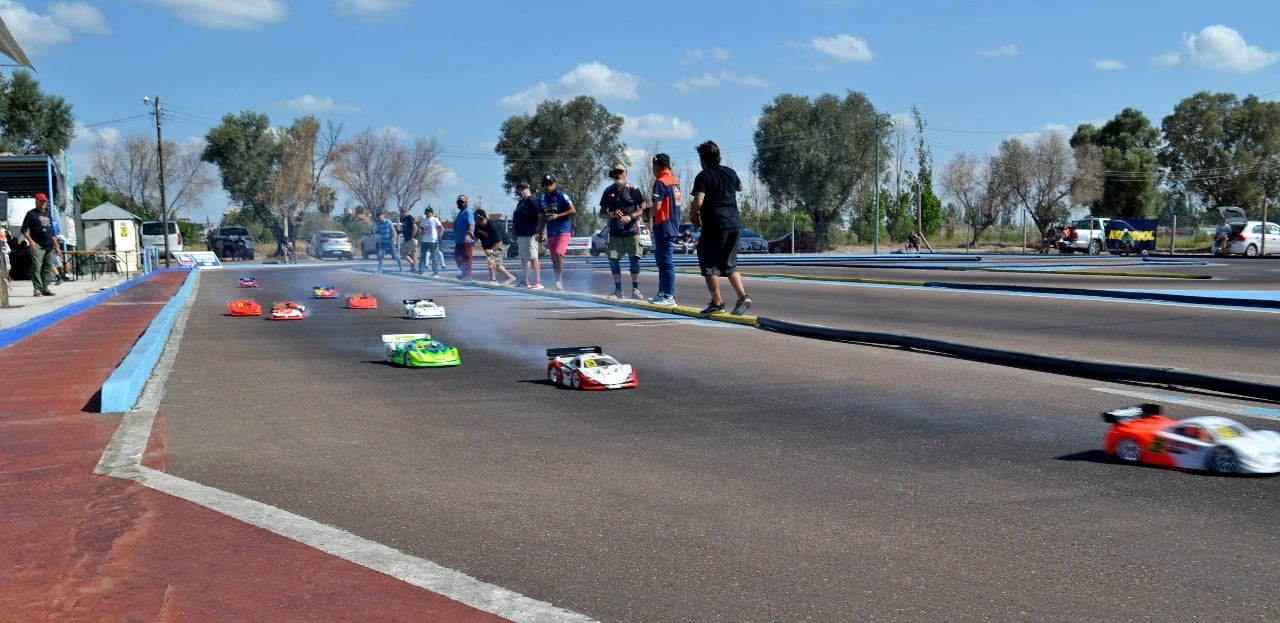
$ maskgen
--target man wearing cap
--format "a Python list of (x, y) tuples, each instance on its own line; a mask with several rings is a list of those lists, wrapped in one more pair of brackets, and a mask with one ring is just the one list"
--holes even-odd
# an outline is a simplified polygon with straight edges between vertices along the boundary
[(422, 233), (421, 251), (417, 270), (418, 274), (423, 274), (425, 266), (429, 263), (433, 276), (438, 276), (444, 264), (443, 255), (439, 247), (443, 229), (442, 223), (434, 214), (433, 208), (429, 206), (425, 209), (420, 225)]
[(658, 288), (657, 295), (649, 301), (660, 306), (675, 307), (675, 286), (674, 243), (680, 235), (679, 226), (681, 215), (682, 195), (678, 180), (672, 174), (669, 154), (660, 153), (653, 156), (652, 167), (654, 175), (650, 219), (655, 260), (658, 270)]
[(53, 217), (49, 213), (48, 198), (44, 193), (35, 194), (36, 208), (28, 212), (21, 228), (21, 232), (29, 244), (32, 255), (32, 283), (35, 297), (55, 295), (48, 287), (53, 274), (53, 256), (56, 252), (56, 241), (54, 235)]
[(519, 199), (512, 215), (513, 228), (522, 269), (521, 276), (521, 285), (531, 289), (543, 289), (540, 278), (539, 251), (539, 232), (545, 228), (545, 215), (532, 195), (531, 186), (527, 181), (520, 181), (516, 187), (516, 193)]
[(377, 273), (382, 274), (383, 254), (391, 254), (397, 263), (397, 271), (403, 272), (403, 267), (399, 255), (395, 250), (396, 233), (395, 228), (391, 221), (387, 219), (384, 212), (380, 211), (376, 214), (375, 230), (378, 236), (377, 254), (378, 256)]
[(470, 280), (472, 275), (472, 265), (473, 247), (475, 240), (475, 224), (474, 211), (469, 206), (469, 198), (465, 195), (459, 195), (456, 202), (459, 213), (454, 222), (454, 234), (455, 242), (454, 255), (455, 263), (460, 271), (457, 279), (464, 280)]
[(613, 164), (609, 176), (614, 182), (604, 190), (600, 200), (600, 217), (608, 219), (609, 236), (607, 253), (615, 287), (609, 298), (623, 299), (622, 291), (620, 259), (624, 256), (628, 257), (632, 287), (630, 296), (635, 299), (643, 299), (639, 286), (639, 263), (643, 250), (639, 239), (640, 223), (644, 205), (644, 197), (640, 189), (626, 182), (626, 166), (621, 162)]
[(556, 291), (564, 291), (563, 280), (564, 259), (573, 230), (573, 217), (576, 213), (576, 208), (568, 195), (559, 189), (555, 175), (548, 173), (541, 178), (543, 192), (538, 199), (539, 205), (545, 216), (545, 222), (541, 235), (546, 241), (549, 254), (552, 260), (555, 278)]

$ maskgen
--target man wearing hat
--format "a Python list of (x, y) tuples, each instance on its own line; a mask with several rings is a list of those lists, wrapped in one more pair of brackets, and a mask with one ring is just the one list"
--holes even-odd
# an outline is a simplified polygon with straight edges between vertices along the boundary
[(428, 206), (420, 223), (420, 228), (422, 232), (421, 251), (417, 270), (418, 274), (423, 274), (425, 267), (429, 262), (433, 276), (438, 276), (444, 264), (443, 255), (439, 247), (443, 229), (441, 221), (435, 216), (433, 208)]
[(522, 269), (521, 284), (529, 289), (543, 289), (540, 279), (539, 249), (538, 234), (545, 226), (545, 215), (532, 195), (530, 182), (522, 181), (515, 186), (518, 202), (512, 214), (513, 228)]
[(573, 232), (573, 218), (576, 213), (576, 208), (567, 193), (559, 190), (557, 180), (554, 174), (548, 173), (542, 177), (541, 184), (544, 192), (538, 197), (539, 206), (545, 215), (545, 226), (539, 233), (546, 241), (548, 251), (552, 261), (555, 279), (556, 291), (563, 291), (564, 256), (567, 252), (569, 242)]
[(455, 242), (454, 255), (455, 262), (460, 272), (457, 279), (464, 280), (470, 280), (472, 276), (473, 248), (475, 240), (475, 226), (474, 211), (469, 205), (469, 198), (465, 195), (458, 195), (457, 202), (458, 214), (454, 222), (454, 238)]
[(614, 164), (609, 175), (614, 182), (604, 190), (600, 202), (600, 216), (608, 220), (609, 236), (607, 253), (615, 287), (609, 298), (623, 299), (620, 260), (625, 255), (629, 260), (629, 271), (631, 278), (631, 298), (644, 299), (639, 289), (639, 263), (643, 250), (640, 240), (640, 222), (644, 205), (644, 196), (640, 189), (626, 182), (626, 166), (620, 162)]
[(21, 232), (30, 246), (32, 257), (32, 284), (35, 297), (55, 295), (48, 287), (53, 275), (53, 255), (57, 252), (53, 218), (49, 212), (48, 198), (44, 193), (35, 194), (36, 208), (28, 212), (21, 228)]

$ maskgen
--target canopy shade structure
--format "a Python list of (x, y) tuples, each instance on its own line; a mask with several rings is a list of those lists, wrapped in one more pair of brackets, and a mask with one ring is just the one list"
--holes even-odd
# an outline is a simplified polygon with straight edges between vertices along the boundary
[(0, 18), (0, 52), (17, 62), (19, 67), (27, 67), (36, 72), (36, 69), (27, 56), (21, 47), (14, 38), (5, 23)]

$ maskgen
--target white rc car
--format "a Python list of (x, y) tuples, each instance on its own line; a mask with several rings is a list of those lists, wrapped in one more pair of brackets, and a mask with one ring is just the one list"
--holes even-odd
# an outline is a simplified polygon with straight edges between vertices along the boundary
[(405, 299), (402, 301), (404, 306), (405, 317), (414, 319), (437, 318), (446, 318), (446, 312), (444, 308), (428, 298), (429, 299)]

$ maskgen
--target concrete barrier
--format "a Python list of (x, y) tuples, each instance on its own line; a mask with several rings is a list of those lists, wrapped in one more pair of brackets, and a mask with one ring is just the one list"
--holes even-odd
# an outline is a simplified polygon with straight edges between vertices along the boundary
[(160, 357), (180, 311), (192, 293), (199, 271), (191, 270), (182, 287), (163, 307), (130, 352), (101, 387), (101, 413), (119, 413), (132, 409)]

